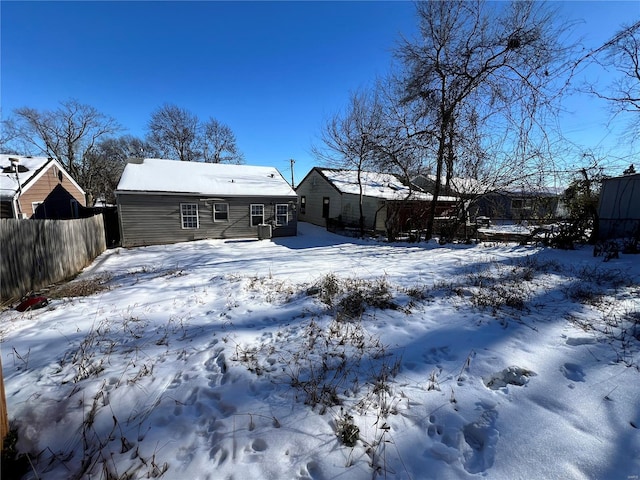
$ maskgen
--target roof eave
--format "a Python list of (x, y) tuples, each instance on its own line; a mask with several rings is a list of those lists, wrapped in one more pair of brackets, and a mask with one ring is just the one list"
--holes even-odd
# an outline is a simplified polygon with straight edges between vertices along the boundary
[(257, 198), (264, 197), (288, 197), (297, 198), (297, 194), (293, 192), (278, 194), (224, 194), (213, 192), (185, 192), (163, 191), (135, 190), (124, 190), (116, 190), (113, 192), (117, 195), (124, 194), (132, 194), (153, 196), (154, 195), (185, 196), (212, 197), (238, 198), (251, 197)]

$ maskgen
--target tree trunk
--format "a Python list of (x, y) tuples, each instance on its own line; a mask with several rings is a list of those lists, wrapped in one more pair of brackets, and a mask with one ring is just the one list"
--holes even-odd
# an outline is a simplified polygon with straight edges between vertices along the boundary
[(440, 130), (440, 135), (436, 163), (436, 179), (434, 187), (432, 202), (428, 214), (425, 235), (425, 240), (430, 240), (433, 235), (434, 226), (437, 202), (439, 197), (441, 186), (441, 180), (444, 163), (446, 144), (446, 126), (445, 122), (442, 122)]

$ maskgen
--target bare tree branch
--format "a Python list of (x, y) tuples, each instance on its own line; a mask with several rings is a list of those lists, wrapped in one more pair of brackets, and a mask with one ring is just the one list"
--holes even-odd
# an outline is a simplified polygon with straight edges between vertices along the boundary
[(165, 158), (183, 161), (196, 161), (201, 159), (199, 131), (200, 127), (198, 117), (187, 110), (172, 104), (165, 104), (152, 113), (148, 126), (149, 131), (148, 140)]
[(237, 145), (236, 138), (231, 128), (215, 119), (211, 117), (203, 126), (203, 158), (205, 162), (214, 163), (233, 163), (238, 164), (243, 163), (244, 159)]

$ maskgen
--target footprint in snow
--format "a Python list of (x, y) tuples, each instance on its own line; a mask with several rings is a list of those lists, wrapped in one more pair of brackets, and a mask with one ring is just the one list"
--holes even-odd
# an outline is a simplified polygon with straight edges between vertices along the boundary
[(207, 371), (215, 373), (226, 373), (227, 367), (226, 368), (225, 356), (222, 348), (218, 348), (220, 349), (215, 350), (211, 356), (203, 363)]
[(429, 418), (429, 425), (427, 429), (428, 436), (431, 437), (438, 435), (438, 436), (442, 434), (442, 426), (436, 423), (436, 419), (435, 415), (431, 414)]
[(567, 379), (576, 382), (585, 382), (585, 374), (581, 366), (573, 363), (566, 363), (560, 367), (560, 370)]
[(450, 352), (449, 346), (443, 346), (439, 347), (432, 347), (422, 354), (423, 357), (427, 363), (437, 365), (444, 361), (449, 361), (456, 360), (456, 356)]
[(499, 432), (495, 427), (498, 414), (494, 409), (486, 409), (475, 422), (465, 425), (463, 429), (464, 439), (467, 445), (467, 449), (463, 454), (463, 465), (466, 471), (472, 474), (484, 472), (493, 466), (497, 442), (499, 438)]
[(300, 469), (298, 479), (301, 480), (322, 480), (321, 471), (319, 466), (316, 462), (312, 461), (303, 466)]
[(244, 450), (244, 454), (243, 461), (246, 463), (255, 463), (259, 462), (263, 460), (264, 452), (268, 449), (268, 445), (266, 441), (258, 437), (249, 444), (245, 446)]
[(216, 445), (211, 449), (210, 454), (210, 460), (212, 460), (215, 466), (220, 466), (227, 462), (229, 458), (229, 450), (220, 445)]
[(182, 382), (182, 373), (180, 372), (175, 375), (170, 383), (167, 387), (169, 389), (174, 389), (180, 386)]
[(429, 451), (431, 455), (450, 464), (452, 464), (460, 458), (460, 447), (463, 443), (463, 435), (459, 428), (445, 428), (437, 421), (436, 416), (432, 414), (429, 418), (429, 425), (427, 429), (427, 433), (434, 441)]
[(590, 337), (570, 337), (566, 339), (566, 344), (570, 346), (588, 345), (597, 343), (597, 339)]

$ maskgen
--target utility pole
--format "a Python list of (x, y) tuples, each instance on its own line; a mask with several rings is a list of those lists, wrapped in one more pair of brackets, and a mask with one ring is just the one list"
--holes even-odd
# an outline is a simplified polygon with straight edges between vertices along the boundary
[(18, 208), (16, 213), (18, 218), (22, 219), (22, 214), (21, 199), (22, 193), (21, 182), (19, 176), (19, 158), (10, 157), (9, 160), (11, 164), (13, 171), (15, 174), (17, 185), (17, 197), (15, 200), (15, 206)]
[(295, 161), (294, 159), (290, 159), (291, 180), (291, 184), (292, 188), (295, 188), (294, 181), (294, 167)]

